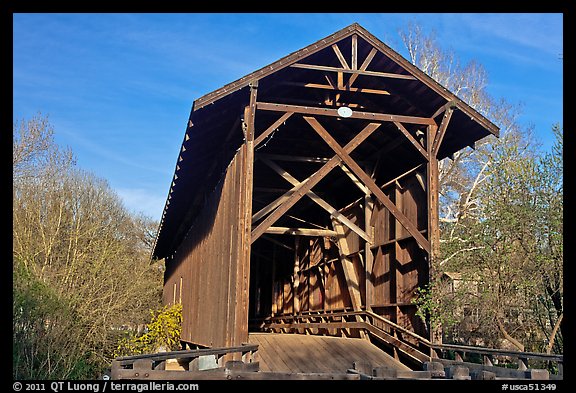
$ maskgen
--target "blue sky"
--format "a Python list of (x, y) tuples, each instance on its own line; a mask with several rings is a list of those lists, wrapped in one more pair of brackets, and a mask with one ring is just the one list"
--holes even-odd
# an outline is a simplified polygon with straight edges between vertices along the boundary
[(107, 180), (129, 209), (142, 212), (155, 219), (160, 218), (193, 101), (199, 97), (320, 39), (352, 23), (356, 22), (407, 58), (397, 31), (411, 22), (419, 23), (428, 33), (433, 28), (444, 49), (453, 50), (463, 63), (474, 58), (485, 67), (489, 76), (488, 93), (523, 107), (519, 122), (524, 126), (532, 125), (543, 149), (549, 150), (553, 142), (551, 126), (563, 120), (563, 16), (557, 14), (274, 14), (13, 14), (13, 117), (15, 121), (41, 113), (48, 115), (55, 130), (57, 143), (73, 148), (80, 166)]

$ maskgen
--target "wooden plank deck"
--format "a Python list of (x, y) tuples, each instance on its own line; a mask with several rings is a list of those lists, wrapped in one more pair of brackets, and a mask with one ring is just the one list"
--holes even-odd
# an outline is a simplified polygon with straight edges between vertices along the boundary
[(257, 333), (249, 333), (249, 344), (259, 344), (258, 357), (261, 371), (311, 373), (345, 373), (347, 369), (353, 368), (353, 361), (366, 361), (371, 363), (373, 367), (379, 367), (386, 366), (400, 370), (410, 370), (409, 368), (366, 340), (355, 338), (345, 338), (297, 334)]

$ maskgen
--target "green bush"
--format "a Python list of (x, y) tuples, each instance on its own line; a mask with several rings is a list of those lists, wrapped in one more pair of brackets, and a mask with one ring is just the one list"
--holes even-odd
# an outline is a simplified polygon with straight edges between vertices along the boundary
[(122, 338), (114, 354), (117, 357), (157, 352), (161, 349), (169, 350), (176, 350), (180, 349), (180, 339), (182, 319), (182, 305), (178, 303), (171, 306), (165, 306), (158, 311), (151, 311), (151, 322), (147, 324), (146, 333), (140, 335), (132, 334), (128, 337)]

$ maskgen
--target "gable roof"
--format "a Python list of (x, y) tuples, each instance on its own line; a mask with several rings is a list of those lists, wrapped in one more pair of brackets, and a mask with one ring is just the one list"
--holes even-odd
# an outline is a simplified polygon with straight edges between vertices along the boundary
[[(204, 203), (205, 199), (216, 186), (243, 141), (240, 118), (249, 99), (249, 85), (259, 83), (259, 91), (263, 90), (264, 85), (273, 90), (279, 85), (283, 86), (282, 94), (289, 94), (292, 88), (285, 82), (294, 80), (303, 72), (310, 72), (297, 66), (317, 64), (319, 59), (325, 62), (336, 61), (330, 65), (342, 67), (335, 58), (331, 47), (336, 44), (350, 50), (349, 38), (355, 35), (358, 47), (357, 51), (367, 57), (372, 50), (376, 49), (370, 68), (365, 70), (365, 74), (395, 75), (395, 79), (386, 79), (387, 88), (396, 93), (392, 99), (400, 112), (416, 112), (417, 116), (440, 119), (443, 114), (441, 108), (454, 107), (454, 112), (437, 155), (440, 160), (490, 134), (498, 136), (499, 129), (486, 118), (389, 47), (358, 24), (354, 23), (325, 38), (303, 48), (195, 100), (193, 104), (188, 124), (166, 202), (153, 252), (153, 258), (163, 258), (171, 255), (185, 235)], [(373, 88), (365, 76), (365, 88)], [(325, 65), (326, 69), (335, 68)]]

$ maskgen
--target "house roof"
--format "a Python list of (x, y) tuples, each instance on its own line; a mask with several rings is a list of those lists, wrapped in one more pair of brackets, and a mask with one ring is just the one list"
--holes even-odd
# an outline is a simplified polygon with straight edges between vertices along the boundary
[[(211, 191), (215, 188), (235, 154), (243, 142), (241, 119), (244, 107), (249, 101), (249, 85), (258, 84), (258, 97), (284, 100), (284, 104), (297, 103), (302, 88), (296, 82), (311, 72), (310, 65), (321, 64), (328, 72), (342, 65), (335, 58), (332, 45), (338, 45), (342, 51), (350, 51), (352, 45), (357, 45), (358, 62), (372, 55), (373, 59), (363, 75), (358, 76), (358, 83), (362, 82), (362, 89), (380, 90), (384, 79), (386, 89), (391, 95), (371, 98), (372, 103), (387, 108), (388, 112), (432, 118), (432, 115), (439, 124), (443, 115), (439, 108), (453, 107), (453, 114), (438, 152), (437, 159), (442, 159), (467, 146), (471, 146), (477, 141), (491, 134), (498, 136), (498, 127), (366, 30), (355, 23), (337, 32), (199, 98), (194, 101), (164, 209), (153, 252), (153, 258), (163, 258), (171, 255), (187, 232)], [(378, 78), (384, 75), (397, 75), (393, 78)], [(356, 40), (354, 44), (349, 40), (353, 35)], [(370, 75), (379, 76), (373, 79)]]

